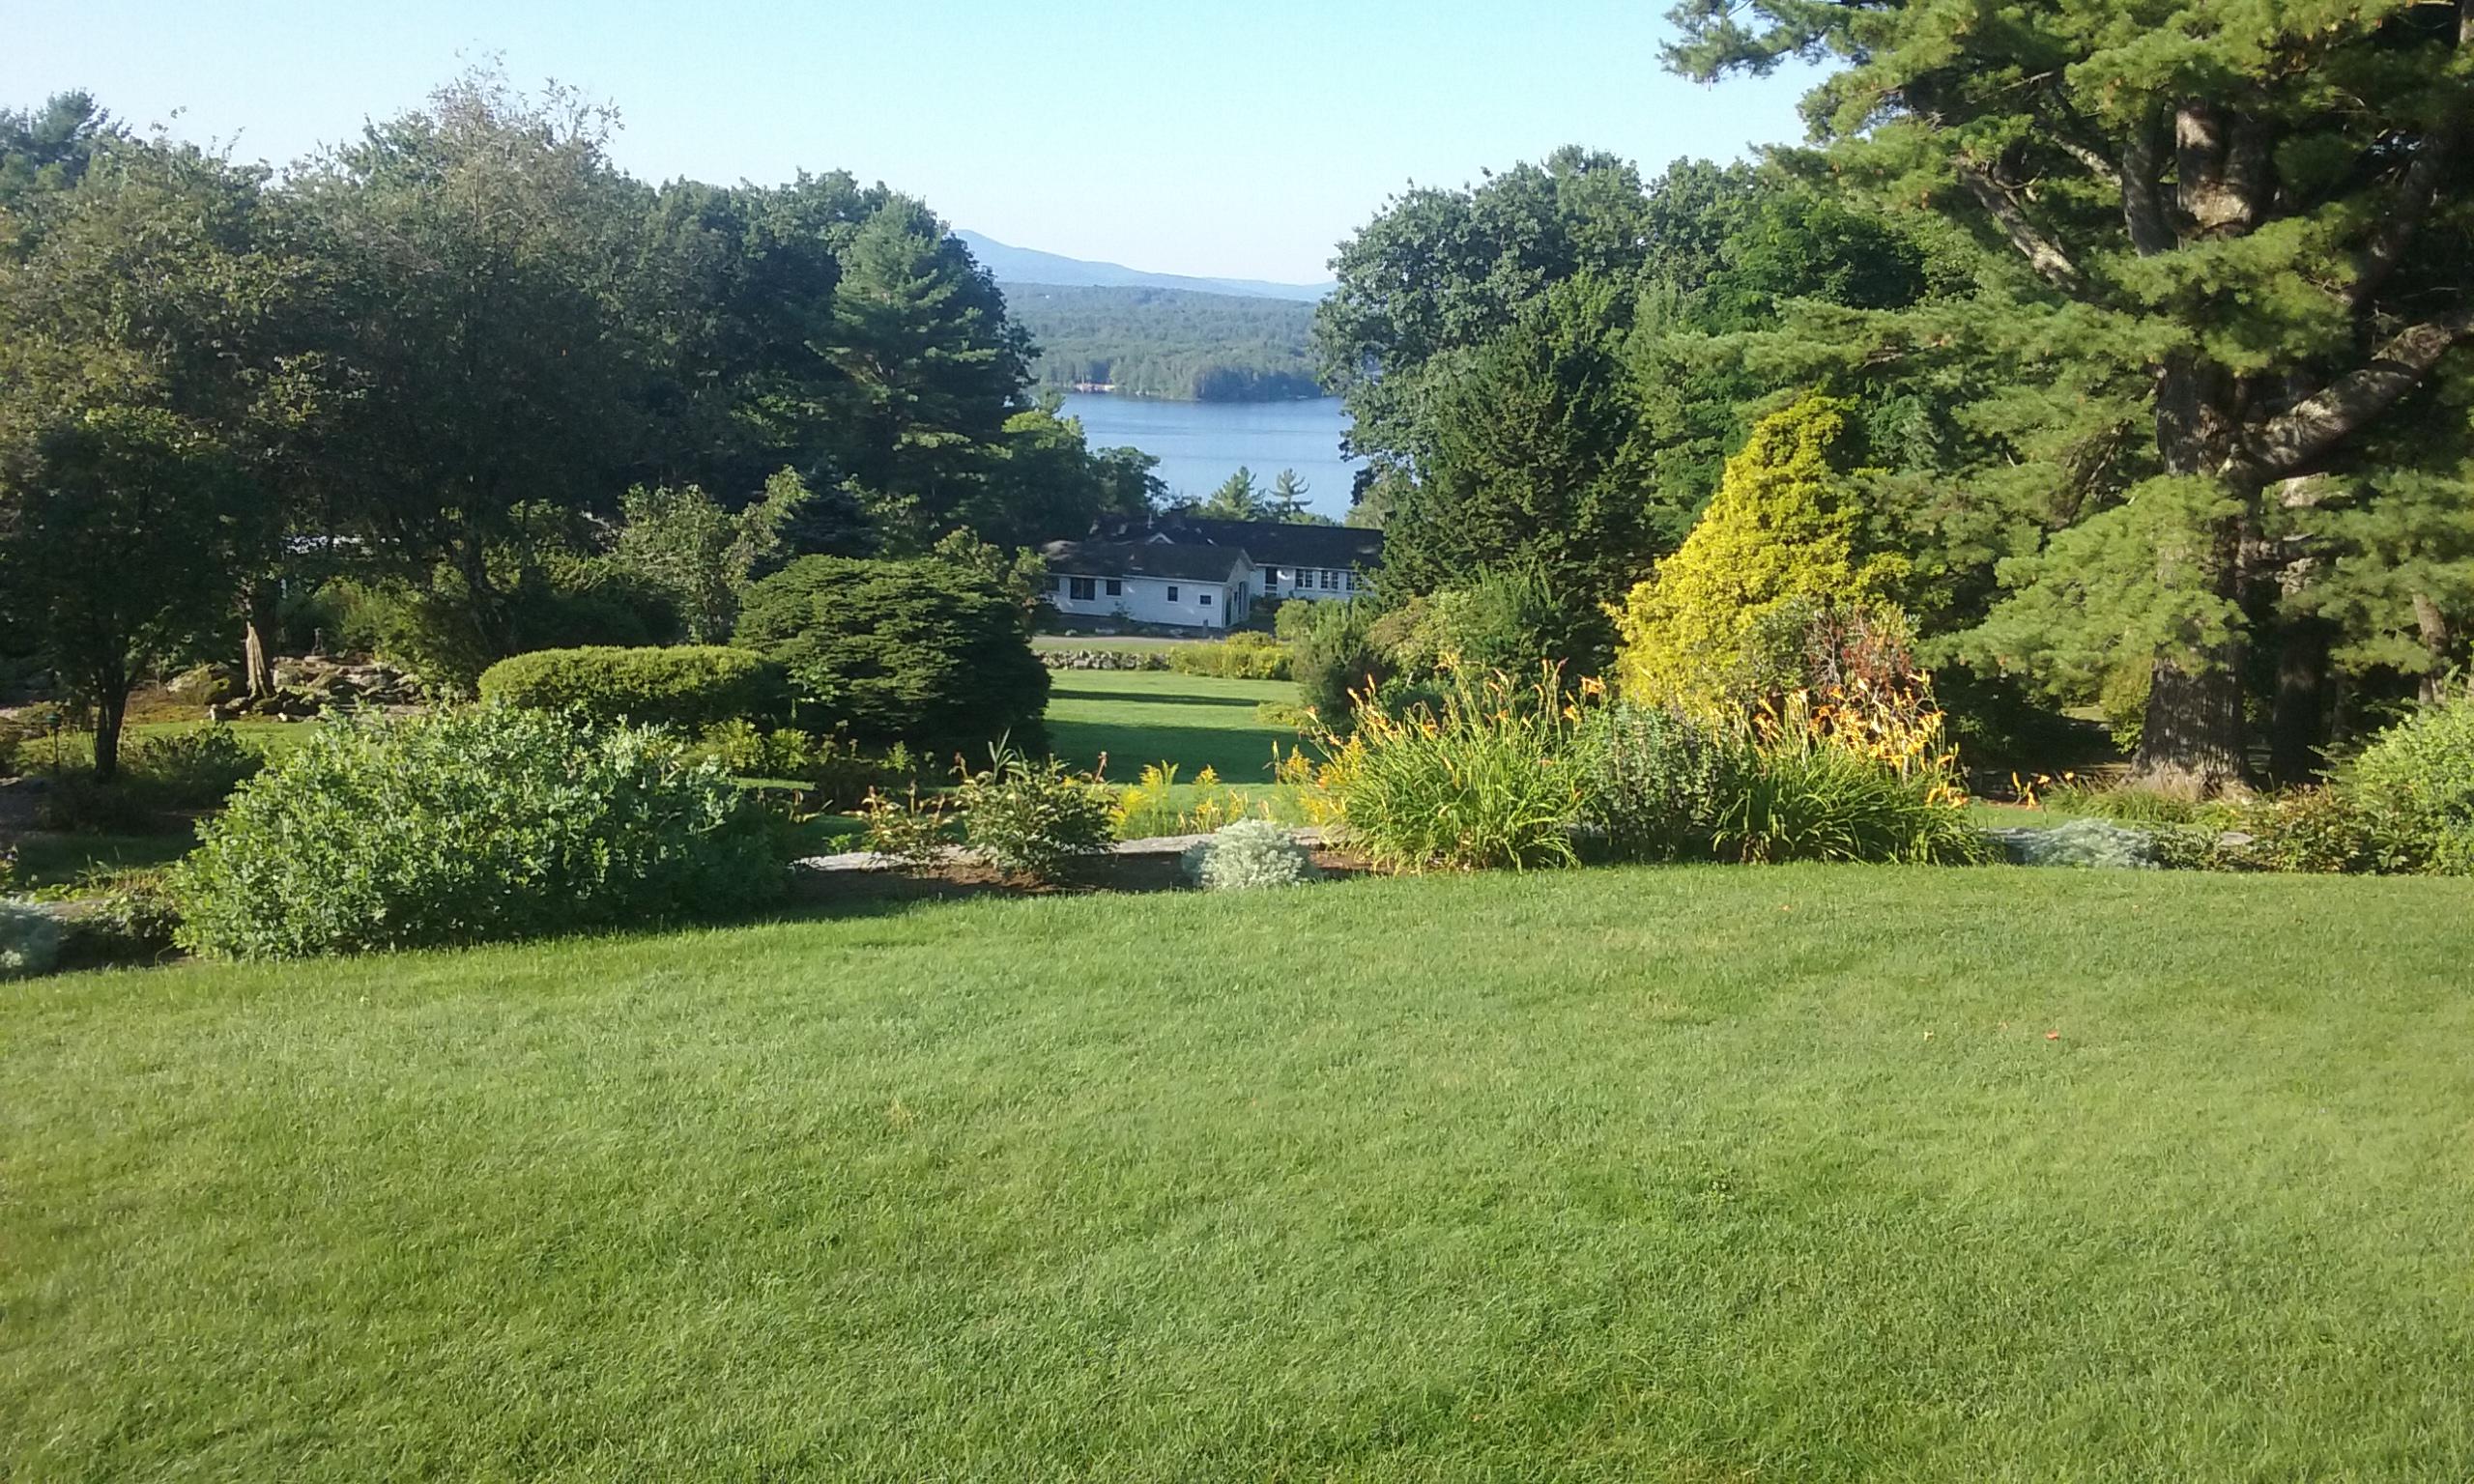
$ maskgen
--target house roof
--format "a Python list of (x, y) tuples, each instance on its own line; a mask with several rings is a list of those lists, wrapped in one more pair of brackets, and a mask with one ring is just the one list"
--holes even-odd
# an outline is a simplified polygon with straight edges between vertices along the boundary
[(1148, 518), (1127, 518), (1106, 524), (1093, 534), (1108, 542), (1147, 542), (1242, 548), (1258, 566), (1295, 566), (1324, 568), (1372, 567), (1381, 564), (1384, 536), (1379, 529), (1283, 523), (1218, 520), (1173, 513)]
[(1176, 542), (1139, 542), (1054, 541), (1041, 549), (1051, 573), (1106, 577), (1142, 577), (1181, 581), (1225, 582), (1248, 554), (1228, 547)]

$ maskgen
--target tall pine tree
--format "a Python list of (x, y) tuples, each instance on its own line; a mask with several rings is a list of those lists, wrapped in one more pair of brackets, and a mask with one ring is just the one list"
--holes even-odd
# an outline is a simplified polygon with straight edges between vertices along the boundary
[(1814, 173), (1878, 209), (1943, 215), (2006, 249), (2017, 276), (1989, 286), (1962, 331), (2014, 344), (2038, 337), (2081, 357), (2112, 357), (2143, 381), (2156, 461), (2149, 477), (2089, 502), (2043, 557), (2012, 564), (2017, 595), (1987, 636), (2032, 664), (2039, 644), (2084, 656), (2103, 646), (2138, 653), (2153, 670), (2139, 767), (2153, 782), (2206, 790), (2246, 776), (2252, 645), (2271, 638), (2285, 545), (2270, 538), (2296, 482), (2346, 467), (2404, 403), (2464, 369), (2453, 351), (2474, 331), (2474, 300), (2465, 293), (2474, 163), (2466, 136), (2474, 105), (2474, 3), (2085, 0), (1996, 9), (1969, 0), (1685, 0), (1670, 63), (1697, 78), (1832, 57), (1844, 63), (1805, 101), (1827, 168)]

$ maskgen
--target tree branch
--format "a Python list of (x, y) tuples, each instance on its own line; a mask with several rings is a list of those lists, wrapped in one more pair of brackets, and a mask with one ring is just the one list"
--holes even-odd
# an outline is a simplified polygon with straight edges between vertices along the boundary
[(2084, 276), (2068, 256), (2030, 222), (2011, 193), (1980, 167), (1961, 157), (1953, 161), (1958, 179), (2003, 230), (2011, 242), (2040, 275), (2061, 288), (2075, 293), (2084, 287)]
[(2124, 222), (2135, 249), (2143, 256), (2154, 256), (2173, 249), (2178, 243), (2167, 216), (2163, 198), (2161, 125), (2152, 118), (2135, 128), (2125, 146), (2121, 172)]
[(2448, 351), (2474, 331), (2474, 306), (2443, 318), (2418, 324), (2402, 330), (2378, 348), (2370, 361), (2267, 421), (2253, 441), (2253, 454), (2269, 476), (2282, 477), (2306, 472), (2313, 462), (2415, 388)]
[[(2376, 232), (2357, 262), (2354, 279), (2347, 292), (2349, 308), (2362, 309), (2402, 261), (2436, 197), (2443, 179), (2466, 128), (2469, 105), (2462, 98), (2422, 140)], [(2474, 0), (2460, 0), (2457, 46), (2460, 51), (2474, 48)]]

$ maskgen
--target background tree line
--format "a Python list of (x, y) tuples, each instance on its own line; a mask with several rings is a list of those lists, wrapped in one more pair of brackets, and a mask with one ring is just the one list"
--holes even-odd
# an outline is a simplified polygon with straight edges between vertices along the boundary
[(1372, 467), (1358, 497), (1388, 519), (1387, 584), (1402, 598), (1455, 588), (1515, 564), (1561, 593), (1572, 657), (1603, 664), (1616, 638), (1604, 620), (1675, 554), (1755, 419), (1816, 392), (1832, 399), (1827, 455), (1868, 592), (1906, 611), (1946, 684), (1986, 713), (2024, 701), (2107, 706), (2152, 781), (2206, 790), (2271, 769), (2298, 780), (2337, 742), (2462, 672), (2474, 612), (2474, 489), (2470, 489), (2467, 253), (2473, 243), (2474, 6), (2422, 2), (2312, 12), (2098, 0), (1981, 20), (1968, 0), (1843, 4), (1687, 2), (1670, 65), (1705, 80), (1798, 58), (1838, 64), (1805, 103), (1815, 141), (1749, 168), (1683, 164), (1649, 182), (1619, 158), (1571, 149), (1460, 189), (1409, 191), (1344, 245), (1315, 340)]
[(1014, 312), (1042, 347), (1034, 370), (1042, 385), (1065, 389), (1080, 384), (1113, 384), (1119, 394), (1192, 401), (1266, 401), (1323, 396), (1310, 341), (1315, 307), (1299, 301), (1138, 287), (1008, 284), (1005, 291)]
[(447, 680), (467, 680), (494, 658), (544, 644), (657, 640), (722, 622), (730, 586), (802, 554), (917, 556), (959, 531), (967, 546), (1023, 547), (1146, 505), (1160, 491), (1136, 450), (1088, 451), (1079, 426), (1028, 398), (1033, 344), (992, 281), (923, 203), (834, 172), (773, 186), (647, 186), (610, 163), (610, 114), (559, 90), (530, 99), (484, 72), (278, 175), (121, 127), (81, 94), (0, 118), (0, 653), (38, 654), (99, 711), (100, 755), (110, 757), (126, 695), (142, 671), (178, 655), (249, 652), (256, 681), (279, 625), (384, 642)]

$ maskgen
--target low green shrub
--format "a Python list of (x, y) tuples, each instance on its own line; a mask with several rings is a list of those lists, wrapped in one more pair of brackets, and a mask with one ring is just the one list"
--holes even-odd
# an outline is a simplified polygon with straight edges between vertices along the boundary
[(1308, 708), (1296, 702), (1273, 700), (1263, 700), (1256, 703), (1253, 714), (1256, 721), (1265, 725), (1303, 732), (1313, 727), (1315, 718)]
[(1335, 602), (1292, 603), (1280, 609), (1277, 621), (1280, 636), (1289, 648), (1292, 676), (1299, 686), (1302, 700), (1328, 729), (1346, 730), (1359, 698), (1371, 696), (1393, 673), (1392, 662), (1372, 632), (1378, 615), (1365, 599)]
[(197, 728), (141, 736), (124, 749), (121, 759), (124, 772), (150, 793), (156, 805), (170, 809), (200, 809), (219, 806), (240, 784), (257, 775), (266, 765), (265, 755), (245, 741), (227, 725), (215, 723)]
[(1584, 772), (1568, 760), (1564, 693), (1552, 672), (1523, 688), (1503, 677), (1455, 671), (1447, 677), (1441, 705), (1395, 716), (1368, 705), (1357, 708), (1353, 732), (1324, 738), (1329, 759), (1314, 771), (1313, 783), (1328, 815), (1347, 828), (1351, 843), (1378, 864), (1398, 870), (1517, 870), (1576, 864), (1573, 837), (1589, 798)]
[(925, 870), (942, 862), (953, 843), (953, 822), (942, 796), (932, 793), (924, 796), (914, 782), (901, 796), (872, 790), (860, 806), (865, 822), (864, 848), (891, 859), (909, 870)]
[(27, 903), (0, 899), (0, 980), (36, 976), (50, 972), (58, 961), (62, 934), (59, 925), (51, 913)]
[(2381, 852), (2372, 825), (2348, 790), (2331, 787), (2299, 789), (2249, 801), (2233, 808), (2229, 824), (2233, 839), (2219, 847), (2228, 864), (2238, 869), (2298, 873), (2336, 873), (2377, 870)]
[(1183, 864), (1189, 879), (1203, 890), (1246, 890), (1300, 884), (1321, 876), (1308, 849), (1296, 842), (1288, 828), (1269, 819), (1241, 819), (1223, 826), (1184, 853)]
[(1058, 880), (1078, 860), (1106, 852), (1112, 841), (1114, 811), (1108, 789), (1095, 781), (1075, 773), (1053, 757), (1036, 762), (1001, 747), (992, 751), (990, 769), (965, 776), (955, 794), (967, 842), (990, 863), (1010, 873), (1040, 880)]
[(652, 729), (581, 728), (552, 713), (496, 706), (397, 719), (367, 715), (327, 725), (236, 793), (227, 812), (202, 828), (202, 844), (170, 873), (182, 947), (222, 956), (286, 956), (531, 937), (616, 925), (728, 916), (776, 897), (786, 886), (774, 821), (713, 762), (690, 763), (677, 741)]
[(709, 757), (739, 778), (791, 782), (815, 796), (810, 802), (826, 810), (854, 806), (876, 788), (916, 771), (867, 756), (853, 741), (834, 736), (819, 737), (793, 728), (763, 729), (745, 720), (736, 720), (706, 728), (691, 750), (692, 757)]
[(1731, 741), (1708, 725), (1670, 709), (1618, 702), (1586, 712), (1575, 737), (1574, 756), (1584, 780), (1585, 799), (1580, 818), (1584, 838), (1612, 860), (1663, 861), (1709, 857), (1734, 769)]
[(1287, 650), (1273, 636), (1253, 631), (1236, 631), (1225, 640), (1179, 644), (1166, 652), (1167, 669), (1180, 673), (1244, 679), (1274, 680), (1290, 678), (1290, 662)]
[(2354, 803), (2381, 869), (2455, 874), (2474, 874), (2474, 696), (2428, 707), (2382, 733), (2340, 775), (2340, 785)]
[(65, 917), (61, 958), (65, 965), (80, 967), (158, 962), (175, 949), (181, 917), (163, 870), (113, 871), (82, 888)]
[(131, 736), (122, 748), (118, 776), (105, 782), (91, 775), (92, 736), (79, 736), (35, 797), (36, 821), (43, 829), (69, 833), (148, 833), (163, 827), (165, 813), (218, 808), (239, 784), (264, 768), (266, 757), (226, 725), (218, 723), (189, 729)]
[(734, 720), (757, 723), (782, 719), (787, 713), (788, 695), (781, 671), (748, 650), (712, 645), (641, 648), (596, 647), (535, 650), (499, 662), (481, 674), (478, 687), (482, 700), (524, 709), (573, 713), (592, 723), (673, 727), (690, 735)]
[(156, 832), (163, 826), (162, 808), (158, 799), (134, 776), (126, 773), (110, 781), (100, 780), (83, 768), (52, 775), (44, 779), (34, 799), (34, 820), (42, 830), (78, 834), (143, 834)]

